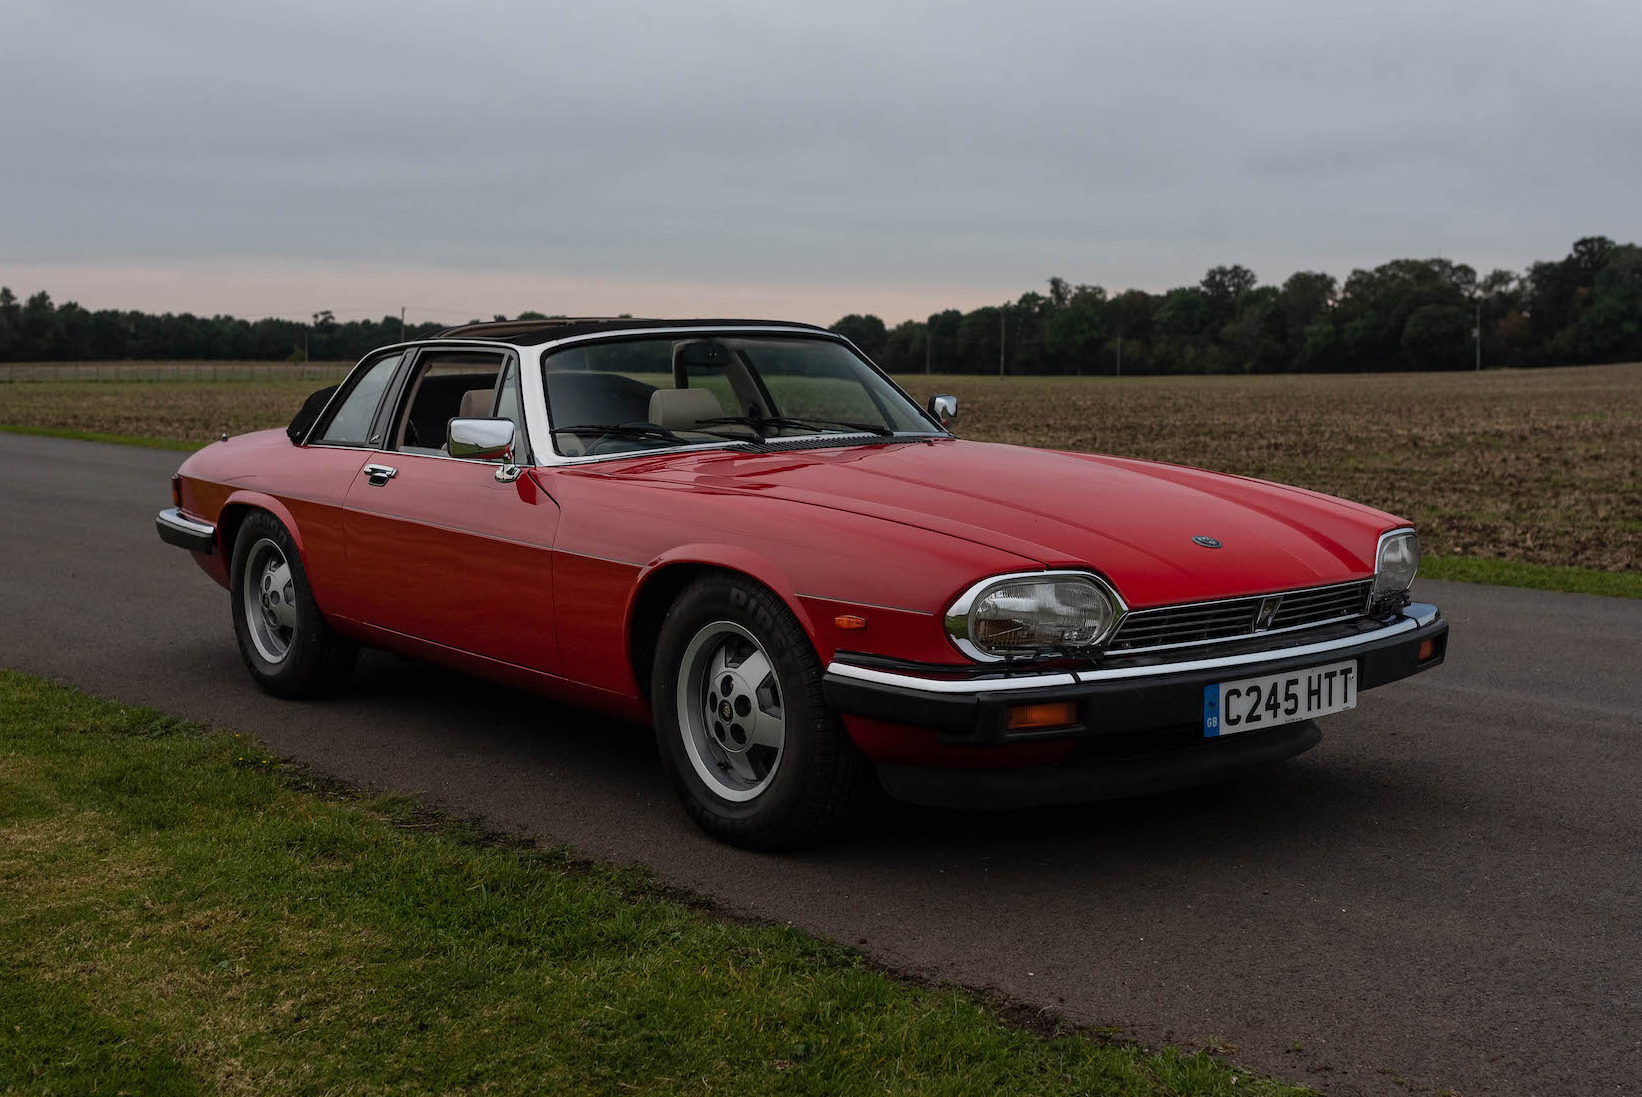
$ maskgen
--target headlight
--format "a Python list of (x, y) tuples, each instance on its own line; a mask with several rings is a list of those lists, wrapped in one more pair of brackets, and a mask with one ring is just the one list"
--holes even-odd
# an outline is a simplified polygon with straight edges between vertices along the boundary
[(1109, 637), (1120, 613), (1118, 601), (1090, 576), (1081, 573), (1047, 572), (996, 578), (971, 587), (946, 613), (946, 628), (958, 647), (971, 657), (983, 661), (1096, 646)]
[(1412, 585), (1418, 569), (1421, 553), (1418, 535), (1412, 530), (1400, 530), (1382, 535), (1379, 542), (1373, 591), (1374, 602), (1406, 593)]

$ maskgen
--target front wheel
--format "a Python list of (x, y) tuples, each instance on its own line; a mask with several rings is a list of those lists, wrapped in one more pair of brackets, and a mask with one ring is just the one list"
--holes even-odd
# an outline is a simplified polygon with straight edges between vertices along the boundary
[(295, 541), (277, 518), (262, 510), (247, 516), (235, 538), (230, 583), (234, 627), (242, 659), (259, 687), (274, 695), (295, 698), (333, 693), (348, 681), (357, 658), (358, 646), (333, 631), (316, 606)]
[(853, 817), (871, 786), (871, 769), (826, 704), (821, 689), (822, 668), (806, 633), (785, 605), (772, 591), (744, 577), (724, 574), (698, 578), (679, 596), (661, 629), (652, 679), (653, 709), (661, 759), (690, 817), (711, 835), (734, 845), (765, 850), (805, 844), (838, 830)]

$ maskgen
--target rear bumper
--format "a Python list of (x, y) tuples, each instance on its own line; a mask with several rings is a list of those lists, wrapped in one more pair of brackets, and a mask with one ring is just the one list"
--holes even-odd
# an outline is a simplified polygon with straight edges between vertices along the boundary
[[(1358, 664), (1358, 691), (1375, 688), (1442, 664), (1449, 627), (1435, 606), (1414, 603), (1392, 619), (1353, 622), (1300, 641), (1262, 649), (1258, 640), (1223, 648), (1215, 655), (1169, 662), (1131, 658), (1092, 669), (1017, 674), (939, 675), (834, 661), (823, 683), (829, 703), (841, 712), (934, 738), (928, 769), (915, 764), (880, 765), (881, 776), (892, 794), (919, 802), (1008, 803), (1098, 799), (1141, 794), (1208, 781), (1300, 753), (1320, 741), (1315, 724), (1306, 722), (1231, 735), (1204, 736), (1205, 688), (1228, 680), (1302, 670), (1354, 658)], [(1010, 731), (1007, 726), (1011, 705), (1072, 702), (1075, 723), (1042, 730)], [(1057, 741), (1066, 747), (1063, 764), (1010, 769), (1007, 748), (989, 768), (988, 749)], [(952, 747), (968, 748), (962, 770), (943, 768), (938, 759)], [(903, 751), (895, 761), (917, 763)]]
[(161, 510), (155, 519), (156, 529), (161, 540), (169, 544), (203, 554), (214, 553), (216, 545), (216, 529), (214, 525), (185, 516), (177, 507)]

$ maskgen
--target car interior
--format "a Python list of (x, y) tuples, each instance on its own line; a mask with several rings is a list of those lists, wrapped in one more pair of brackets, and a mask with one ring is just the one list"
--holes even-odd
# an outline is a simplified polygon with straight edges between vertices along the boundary
[[(728, 425), (713, 425), (713, 434), (704, 433), (704, 420), (735, 415), (763, 416), (773, 413), (773, 402), (736, 351), (713, 339), (691, 339), (673, 343), (669, 368), (673, 387), (651, 384), (628, 375), (600, 368), (582, 354), (557, 355), (545, 373), (548, 400), (555, 425), (655, 425), (701, 442), (722, 441), (722, 433), (746, 433), (750, 439), (758, 436), (751, 428)], [(557, 434), (554, 443), (560, 453), (570, 456), (584, 455), (600, 440), (594, 435)]]
[[(515, 364), (496, 355), (466, 352), (443, 352), (424, 355), (408, 383), (395, 436), (395, 448), (405, 452), (445, 456), (449, 420), (455, 418), (507, 418), (514, 423), (516, 444), (522, 451), (525, 441)], [(523, 460), (522, 452), (515, 459)]]

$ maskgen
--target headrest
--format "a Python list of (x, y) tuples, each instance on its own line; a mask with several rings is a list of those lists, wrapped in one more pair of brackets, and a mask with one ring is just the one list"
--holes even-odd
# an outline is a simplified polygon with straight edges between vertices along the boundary
[(461, 398), (458, 418), (481, 418), (490, 417), (494, 393), (494, 389), (487, 388), (466, 391)]
[(680, 389), (658, 389), (650, 395), (648, 418), (650, 422), (665, 428), (677, 430), (695, 427), (704, 419), (722, 417), (725, 413), (717, 398), (709, 390), (698, 388)]

